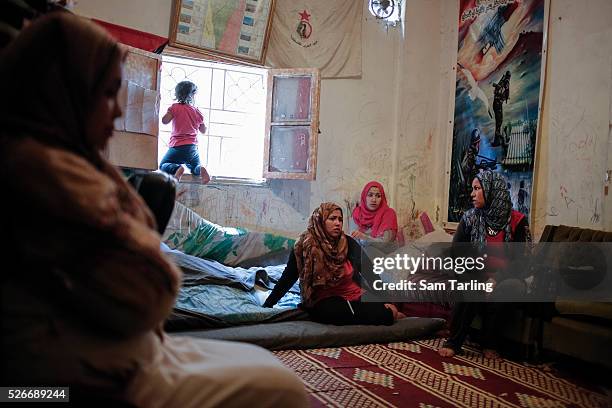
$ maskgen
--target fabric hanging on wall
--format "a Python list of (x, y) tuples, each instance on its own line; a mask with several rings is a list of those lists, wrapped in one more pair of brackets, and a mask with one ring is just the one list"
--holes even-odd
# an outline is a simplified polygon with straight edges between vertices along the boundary
[(121, 43), (150, 52), (154, 52), (164, 45), (168, 42), (167, 38), (140, 31), (130, 28), (113, 24), (103, 21), (95, 19), (92, 19), (92, 21), (106, 29), (115, 39)]
[(296, 1), (282, 0), (276, 2), (266, 60), (266, 64), (275, 68), (320, 68), (322, 78), (337, 78), (360, 77), (362, 72), (361, 61), (362, 2), (341, 0), (304, 0)]

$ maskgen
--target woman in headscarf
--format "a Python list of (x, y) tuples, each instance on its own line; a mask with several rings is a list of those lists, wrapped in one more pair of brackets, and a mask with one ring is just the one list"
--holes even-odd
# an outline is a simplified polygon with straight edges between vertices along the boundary
[(366, 266), (362, 267), (362, 255), (360, 246), (356, 241), (344, 234), (342, 209), (337, 205), (329, 202), (322, 204), (314, 210), (309, 220), (307, 230), (301, 234), (291, 253), (286, 267), (281, 277), (271, 293), (264, 303), (264, 307), (273, 307), (293, 285), (299, 278), (302, 305), (315, 321), (339, 325), (355, 324), (390, 325), (404, 315), (398, 315), (395, 305), (372, 302), (361, 302), (360, 298), (364, 291), (360, 284), (365, 274), (371, 273)]
[(384, 189), (381, 183), (375, 181), (371, 181), (365, 185), (361, 193), (360, 202), (358, 206), (353, 210), (352, 218), (356, 225), (357, 229), (351, 233), (352, 238), (376, 242), (388, 243), (396, 241), (398, 230), (398, 226), (396, 212), (391, 208), (388, 205)]
[[(501, 174), (488, 170), (477, 174), (472, 183), (472, 191), (471, 196), (473, 208), (465, 212), (459, 224), (453, 239), (453, 243), (477, 243), (481, 245), (509, 242), (532, 242), (527, 219), (522, 213), (512, 209), (512, 205), (506, 179)], [(439, 350), (439, 354), (444, 357), (451, 357), (460, 352), (475, 315), (480, 312), (483, 318), (482, 330), (483, 338), (483, 353), (486, 358), (499, 358), (496, 349), (496, 341), (498, 330), (496, 324), (505, 307), (501, 302), (484, 303), (472, 302), (461, 302), (456, 304), (452, 314), (449, 338)], [(504, 254), (497, 256), (493, 245), (492, 250), (493, 256), (488, 257), (486, 263), (488, 283), (494, 288), (501, 280), (501, 276), (496, 276), (495, 270), (501, 271), (507, 266)], [(508, 290), (512, 290), (511, 285), (507, 285)]]
[(13, 268), (2, 270), (0, 305), (2, 309), (2, 383), (26, 386), (69, 386), (71, 402), (115, 399), (139, 406), (237, 406), (308, 405), (301, 381), (268, 352), (255, 346), (166, 336), (161, 328), (174, 303), (182, 273), (160, 252), (160, 237), (149, 208), (101, 153), (113, 132), (113, 120), (122, 113), (117, 100), (125, 51), (93, 23), (65, 12), (40, 18), (27, 28), (0, 54), (0, 169), (5, 176), (2, 209), (3, 260), (12, 259)]

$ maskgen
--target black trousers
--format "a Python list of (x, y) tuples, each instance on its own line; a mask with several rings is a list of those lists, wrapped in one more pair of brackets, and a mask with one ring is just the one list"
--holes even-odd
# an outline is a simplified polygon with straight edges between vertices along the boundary
[(454, 350), (456, 354), (460, 353), (461, 349), (476, 315), (480, 313), (482, 320), (482, 325), (481, 329), (482, 335), (482, 339), (481, 344), (483, 348), (490, 349), (497, 349), (497, 332), (499, 328), (497, 324), (500, 320), (502, 314), (507, 307), (506, 303), (493, 302), (489, 303), (485, 302), (462, 302), (455, 305), (452, 314), (450, 329), (450, 336), (443, 346)]
[[(456, 304), (453, 310), (450, 327), (450, 335), (443, 347), (452, 348), (456, 354), (460, 352), (474, 319), (477, 314), (481, 315), (482, 320), (481, 335), (482, 333), (481, 346), (486, 349), (498, 349), (499, 332), (502, 324), (510, 312), (518, 307), (521, 307), (521, 303), (513, 303), (502, 301), (492, 302), (460, 302)], [(499, 283), (492, 295), (493, 299), (497, 298), (502, 300), (515, 299), (520, 299), (526, 297), (526, 290), (524, 282), (518, 279), (508, 279)]]
[(318, 322), (327, 324), (342, 325), (362, 324), (365, 325), (392, 325), (394, 321), (392, 311), (385, 307), (383, 303), (374, 302), (348, 301), (339, 296), (335, 296), (320, 300), (312, 307), (307, 310), (312, 319)]

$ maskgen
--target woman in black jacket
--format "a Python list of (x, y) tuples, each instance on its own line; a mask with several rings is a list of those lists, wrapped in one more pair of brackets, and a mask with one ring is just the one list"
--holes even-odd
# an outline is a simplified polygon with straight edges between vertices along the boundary
[[(512, 294), (518, 299), (526, 293), (523, 280), (515, 279), (523, 271), (513, 271), (513, 276), (502, 271), (513, 270), (508, 264), (512, 257), (504, 252), (506, 247), (500, 244), (512, 242), (532, 242), (527, 219), (524, 214), (512, 209), (512, 205), (506, 179), (500, 174), (489, 170), (480, 172), (473, 180), (471, 197), (474, 207), (464, 213), (453, 239), (453, 243), (471, 243), (487, 247), (489, 254), (486, 263), (486, 281), (495, 289), (488, 300), (492, 300), (501, 293)], [(475, 317), (479, 312), (482, 316), (483, 354), (485, 358), (499, 358), (497, 347), (498, 336), (503, 314), (508, 312), (512, 305), (500, 301), (484, 302), (458, 302), (453, 309), (450, 327), (450, 336), (438, 351), (441, 357), (452, 357), (460, 352)], [(526, 244), (524, 248), (526, 255), (530, 246)]]
[(322, 203), (311, 215), (307, 229), (300, 236), (290, 256), (286, 267), (279, 281), (265, 302), (263, 307), (273, 307), (299, 278), (302, 305), (314, 320), (319, 322), (339, 325), (356, 324), (389, 325), (402, 316), (394, 305), (387, 303), (361, 302), (361, 296), (365, 291), (360, 283), (364, 283), (362, 276), (368, 277), (372, 272), (371, 265), (362, 265), (362, 259), (368, 261), (367, 257), (362, 257), (361, 248), (357, 242), (343, 232), (343, 218), (342, 209), (334, 203)]

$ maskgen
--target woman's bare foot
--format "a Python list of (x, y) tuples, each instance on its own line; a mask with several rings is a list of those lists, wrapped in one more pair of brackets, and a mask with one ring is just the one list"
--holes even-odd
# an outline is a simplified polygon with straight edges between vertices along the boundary
[(450, 331), (448, 328), (444, 328), (435, 333), (436, 337), (446, 338), (450, 337)]
[(384, 306), (392, 312), (393, 316), (393, 320), (396, 321), (398, 320), (398, 314), (399, 314), (398, 310), (396, 306), (390, 303), (385, 303)]
[(181, 165), (176, 171), (174, 175), (174, 176), (180, 183), (180, 180), (183, 175), (185, 170), (183, 166)]
[(454, 350), (452, 348), (446, 347), (442, 347), (438, 350), (438, 354), (442, 357), (452, 357), (456, 354)]
[(207, 171), (204, 166), (200, 166), (200, 170), (201, 182), (202, 184), (206, 184), (210, 182), (211, 179), (209, 174)]
[(483, 349), (483, 354), (485, 358), (490, 359), (499, 359), (501, 358), (499, 354), (496, 350), (492, 349)]

